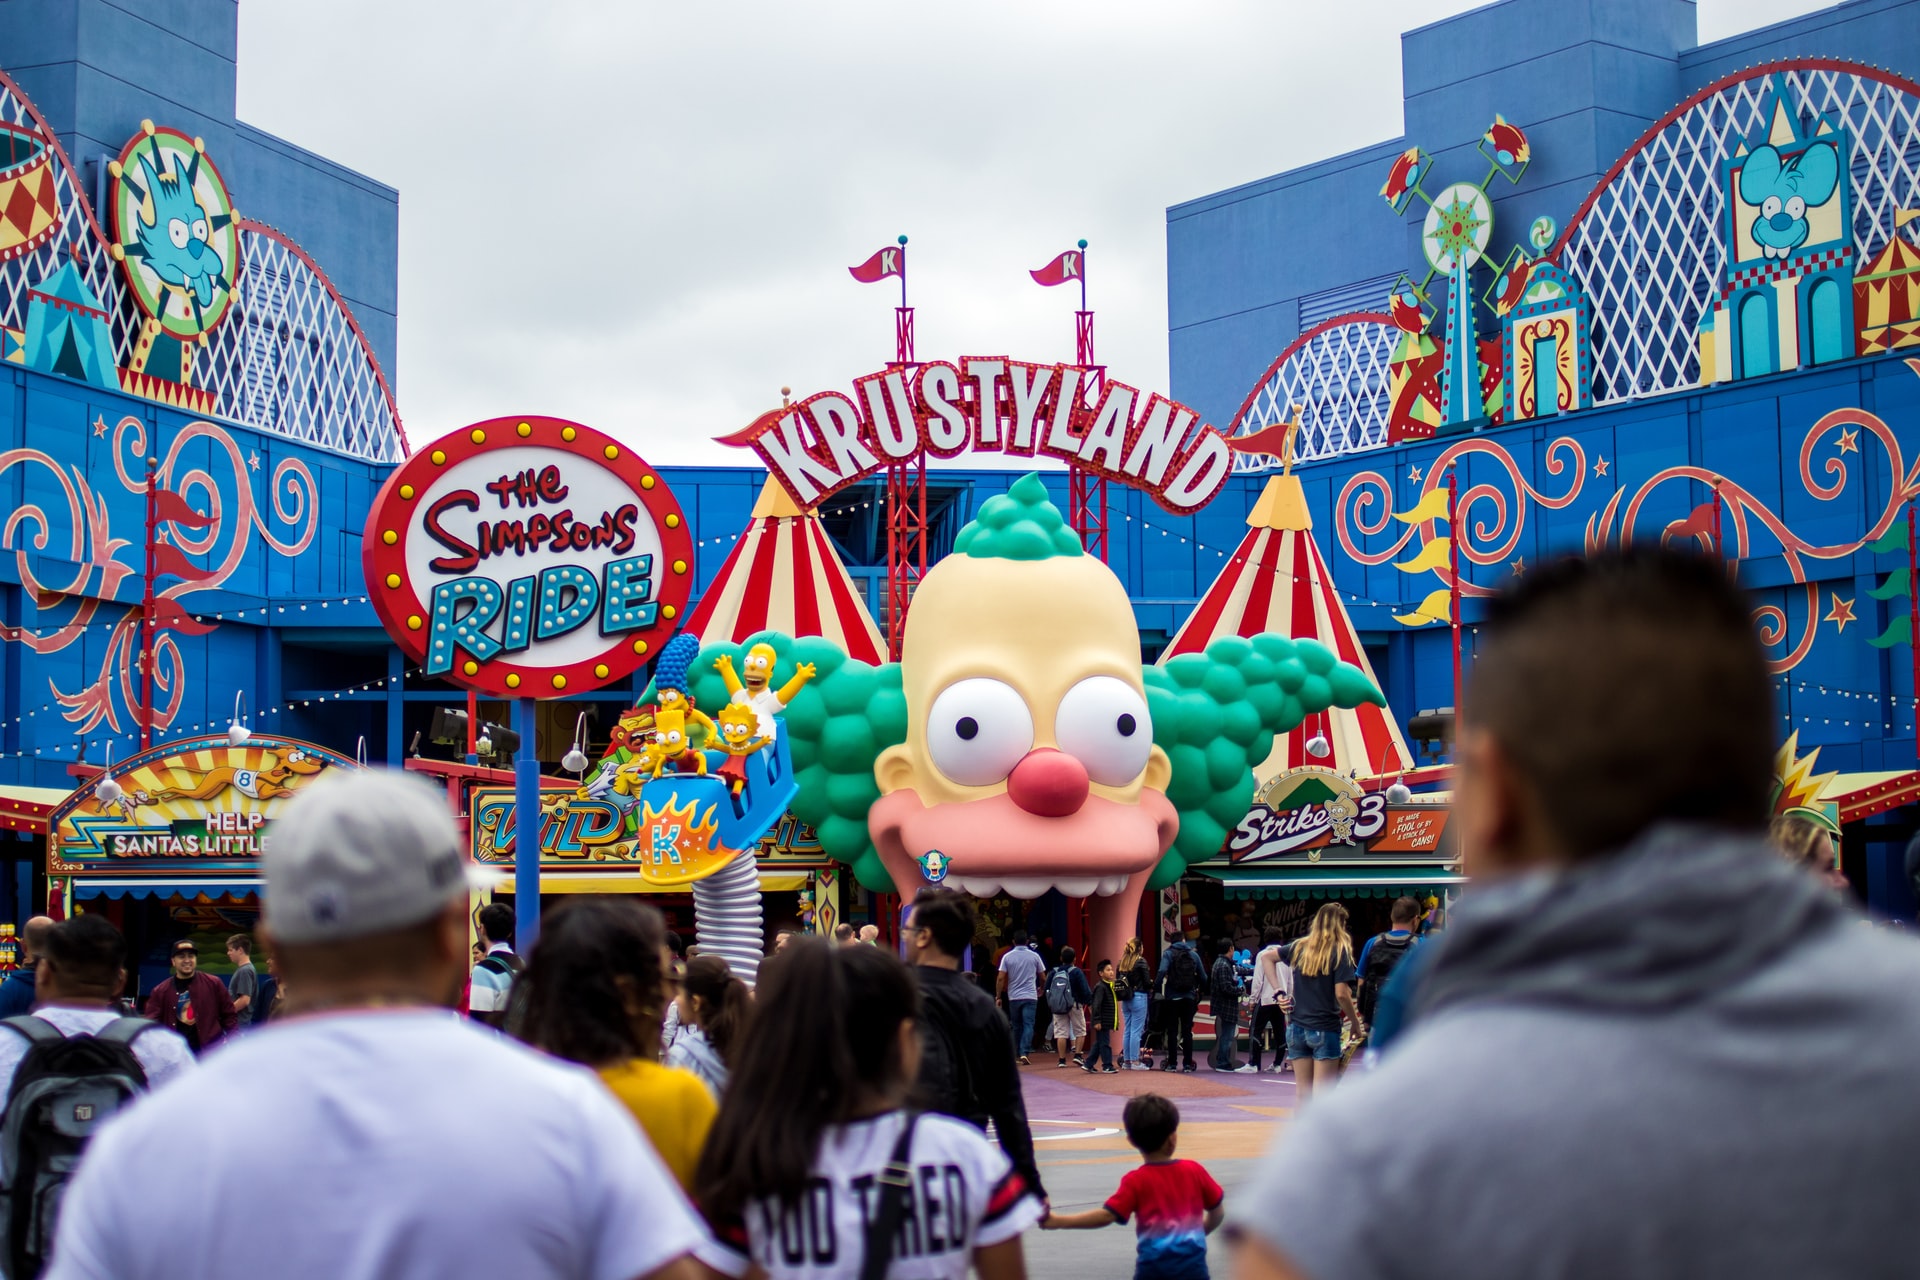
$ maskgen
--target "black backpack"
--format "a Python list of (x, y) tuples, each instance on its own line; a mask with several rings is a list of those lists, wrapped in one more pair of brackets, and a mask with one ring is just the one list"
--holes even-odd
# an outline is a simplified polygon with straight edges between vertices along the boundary
[(1392, 973), (1405, 957), (1416, 937), (1410, 933), (1404, 938), (1395, 938), (1386, 934), (1376, 935), (1368, 950), (1365, 968), (1361, 975), (1362, 983), (1359, 1004), (1359, 1011), (1364, 1022), (1371, 1026), (1380, 991)]
[(59, 1210), (66, 1188), (90, 1139), (100, 1126), (148, 1088), (147, 1075), (131, 1049), (135, 1038), (158, 1025), (139, 1017), (121, 1017), (95, 1034), (64, 1035), (51, 1022), (32, 1016), (17, 1016), (0, 1022), (31, 1042), (13, 1075), (0, 1132), (0, 1253), (10, 1280), (30, 1280), (40, 1274), (52, 1252)]
[(1205, 980), (1200, 963), (1191, 948), (1182, 946), (1174, 948), (1170, 954), (1163, 990), (1164, 998), (1171, 1000), (1196, 999)]

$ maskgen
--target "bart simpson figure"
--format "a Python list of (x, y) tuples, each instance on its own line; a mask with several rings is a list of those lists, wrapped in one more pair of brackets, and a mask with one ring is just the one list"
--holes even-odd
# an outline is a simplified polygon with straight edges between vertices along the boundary
[(705, 777), (707, 773), (707, 763), (703, 749), (696, 749), (690, 744), (687, 722), (688, 713), (696, 716), (711, 728), (713, 723), (697, 712), (667, 710), (664, 702), (656, 713), (656, 736), (659, 754), (650, 777), (657, 779), (669, 764), (682, 771), (690, 757), (697, 776)]
[(718, 771), (718, 776), (726, 780), (734, 792), (739, 793), (745, 786), (744, 767), (747, 757), (764, 748), (773, 741), (770, 737), (755, 734), (760, 724), (759, 714), (750, 706), (742, 703), (731, 703), (720, 711), (718, 721), (722, 748), (727, 752), (728, 757)]
[(743, 674), (736, 674), (730, 655), (722, 654), (715, 662), (715, 669), (720, 672), (734, 704), (751, 707), (759, 719), (759, 736), (772, 740), (779, 730), (775, 718), (818, 671), (813, 663), (798, 663), (794, 677), (776, 691), (769, 687), (777, 655), (774, 649), (763, 642), (750, 648), (743, 664)]

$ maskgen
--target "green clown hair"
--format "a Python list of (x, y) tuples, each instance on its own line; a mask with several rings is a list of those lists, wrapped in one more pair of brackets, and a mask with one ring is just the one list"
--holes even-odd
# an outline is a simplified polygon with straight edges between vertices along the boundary
[(776, 690), (794, 675), (798, 663), (813, 663), (818, 671), (785, 708), (782, 719), (799, 791), (791, 810), (815, 831), (826, 854), (849, 866), (859, 883), (870, 888), (891, 889), (891, 879), (869, 839), (867, 812), (880, 795), (873, 771), (880, 752), (907, 739), (907, 711), (899, 664), (872, 665), (851, 658), (833, 642), (819, 637), (794, 638), (778, 632), (761, 632), (738, 644), (714, 643), (702, 647), (689, 674), (690, 690), (699, 706), (712, 712), (728, 704), (729, 692), (713, 662), (723, 654), (731, 657), (738, 672), (749, 649), (758, 644), (770, 645), (777, 657), (768, 684)]
[(1269, 757), (1275, 736), (1299, 727), (1308, 716), (1335, 707), (1350, 708), (1365, 703), (1386, 706), (1382, 693), (1360, 669), (1339, 659), (1321, 643), (1266, 633), (1249, 638), (1222, 637), (1209, 644), (1203, 654), (1184, 654), (1145, 670), (1144, 677), (1155, 742), (1166, 752), (1173, 767), (1166, 794), (1180, 815), (1179, 835), (1149, 881), (1149, 888), (1166, 888), (1184, 875), (1188, 864), (1214, 856), (1247, 812), (1256, 786), (1252, 770)]
[(1029, 473), (1015, 482), (1007, 493), (991, 497), (983, 503), (976, 518), (962, 529), (955, 542), (955, 552), (971, 557), (1032, 561), (1057, 557), (1075, 557), (1085, 554), (1079, 537), (1050, 500), (1038, 473)]
[[(1297, 728), (1313, 713), (1386, 701), (1371, 679), (1318, 642), (1265, 634), (1215, 639), (1203, 653), (1181, 655), (1143, 672), (1155, 740), (1172, 764), (1166, 794), (1180, 816), (1176, 842), (1155, 868), (1149, 887), (1162, 888), (1179, 880), (1190, 864), (1214, 856), (1249, 808), (1255, 787), (1253, 769), (1269, 757), (1275, 736)], [(881, 892), (895, 888), (868, 835), (867, 812), (880, 797), (873, 766), (882, 750), (907, 740), (908, 713), (899, 664), (872, 665), (853, 659), (829, 640), (764, 631), (738, 643), (703, 646), (689, 674), (690, 690), (701, 708), (723, 707), (730, 697), (713, 661), (727, 653), (739, 669), (749, 648), (764, 642), (777, 654), (769, 685), (777, 689), (794, 674), (796, 663), (813, 662), (817, 675), (797, 693), (783, 715), (798, 791), (791, 811), (816, 831), (826, 854), (849, 866), (860, 885)]]

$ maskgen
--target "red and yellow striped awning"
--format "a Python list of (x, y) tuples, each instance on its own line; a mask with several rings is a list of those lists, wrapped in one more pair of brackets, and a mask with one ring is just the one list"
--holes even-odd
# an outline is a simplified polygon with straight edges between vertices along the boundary
[[(1159, 660), (1202, 650), (1217, 637), (1275, 633), (1295, 639), (1315, 639), (1378, 682), (1316, 544), (1300, 480), (1289, 473), (1272, 477), (1247, 519), (1250, 530)], [(1352, 709), (1335, 709), (1313, 715), (1299, 729), (1275, 738), (1274, 753), (1255, 773), (1263, 779), (1283, 770), (1315, 765), (1362, 778), (1397, 775), (1413, 767), (1399, 724), (1388, 709), (1371, 704)], [(1323, 733), (1332, 749), (1327, 757), (1310, 756), (1305, 743)]]

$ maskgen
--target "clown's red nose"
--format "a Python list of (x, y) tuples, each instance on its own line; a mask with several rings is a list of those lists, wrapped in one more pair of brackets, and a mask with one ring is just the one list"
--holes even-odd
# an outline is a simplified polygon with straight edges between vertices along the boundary
[(1086, 769), (1076, 757), (1052, 748), (1039, 748), (1030, 752), (1015, 766), (1008, 780), (1009, 795), (1019, 807), (1038, 816), (1063, 817), (1077, 813), (1089, 795), (1090, 783)]

